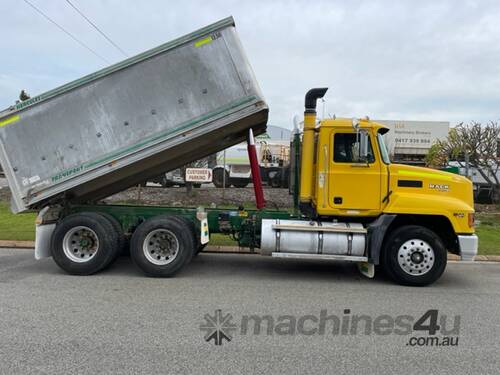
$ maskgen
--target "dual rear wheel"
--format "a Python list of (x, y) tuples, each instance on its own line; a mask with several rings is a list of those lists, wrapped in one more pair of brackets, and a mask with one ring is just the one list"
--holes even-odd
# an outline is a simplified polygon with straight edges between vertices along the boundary
[[(104, 213), (90, 212), (71, 214), (59, 222), (52, 236), (52, 255), (55, 261), (62, 269), (71, 274), (78, 275), (90, 275), (106, 268), (124, 251), (127, 241), (119, 222), (110, 215)], [(147, 275), (157, 277), (165, 277), (173, 275), (189, 262), (196, 253), (199, 246), (196, 228), (190, 220), (179, 216), (167, 215), (161, 215), (147, 220), (140, 224), (136, 229), (130, 240), (130, 255), (135, 265)]]
[(125, 243), (125, 239), (119, 223), (115, 219), (109, 215), (95, 212), (85, 212), (70, 215), (66, 217), (57, 225), (52, 237), (51, 244), (52, 256), (54, 260), (62, 269), (71, 274), (80, 275), (89, 275), (97, 272), (109, 266), (120, 254)]
[(149, 276), (158, 277), (165, 277), (172, 276), (191, 260), (195, 252), (197, 241), (191, 225), (194, 226), (190, 221), (179, 216), (161, 215), (150, 219), (144, 222), (137, 228), (132, 236), (131, 243), (131, 257), (136, 266)]

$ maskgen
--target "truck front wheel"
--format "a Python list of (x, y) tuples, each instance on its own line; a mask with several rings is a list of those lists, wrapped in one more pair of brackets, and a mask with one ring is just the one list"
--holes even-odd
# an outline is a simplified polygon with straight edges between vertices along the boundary
[(150, 219), (141, 224), (135, 231), (132, 237), (130, 249), (133, 262), (148, 276), (159, 277), (166, 277), (171, 276), (180, 270), (193, 257), (193, 240), (191, 230), (186, 224), (175, 218), (165, 215), (161, 215)]
[(97, 272), (103, 269), (109, 265), (116, 259), (117, 255), (120, 250), (121, 242), (119, 234), (113, 224), (104, 216), (100, 214), (91, 212), (71, 214), (58, 223), (52, 236), (52, 256), (54, 260), (62, 269), (71, 274), (78, 275), (89, 275)]
[(385, 244), (382, 256), (382, 266), (386, 272), (393, 280), (402, 285), (419, 286), (423, 286), (431, 284), (437, 280), (441, 276), (445, 269), (447, 261), (447, 252), (440, 238), (432, 231), (424, 227), (415, 225), (407, 225), (396, 229), (388, 238)]

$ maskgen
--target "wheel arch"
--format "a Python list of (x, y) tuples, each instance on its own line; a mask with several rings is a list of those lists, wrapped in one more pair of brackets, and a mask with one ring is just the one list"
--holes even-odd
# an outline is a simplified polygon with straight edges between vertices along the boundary
[(389, 235), (396, 229), (402, 226), (409, 225), (418, 225), (426, 228), (434, 232), (443, 242), (447, 250), (455, 254), (459, 254), (459, 248), (457, 236), (450, 221), (446, 216), (438, 215), (401, 214), (400, 214), (383, 214), (368, 226), (368, 234), (369, 256), (370, 261), (375, 264), (379, 264), (382, 250)]

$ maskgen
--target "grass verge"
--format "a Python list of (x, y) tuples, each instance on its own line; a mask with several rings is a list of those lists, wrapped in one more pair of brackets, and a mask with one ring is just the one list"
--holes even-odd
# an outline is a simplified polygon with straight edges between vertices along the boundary
[(34, 241), (35, 237), (35, 221), (37, 214), (35, 213), (25, 213), (14, 215), (11, 213), (9, 205), (4, 202), (0, 202), (0, 240)]
[(489, 214), (483, 213), (485, 214), (476, 214), (476, 220), (478, 225), (476, 225), (476, 233), (479, 238), (479, 255), (500, 255), (500, 214), (494, 214), (496, 213)]
[(220, 246), (238, 246), (238, 242), (233, 240), (230, 236), (223, 234), (217, 233), (215, 233), (210, 235), (210, 240), (209, 245)]

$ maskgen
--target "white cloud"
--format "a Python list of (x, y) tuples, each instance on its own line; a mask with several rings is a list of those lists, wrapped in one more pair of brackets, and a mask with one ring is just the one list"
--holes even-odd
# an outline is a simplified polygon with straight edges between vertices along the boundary
[[(72, 0), (122, 48), (135, 54), (229, 15), (234, 15), (240, 36), (271, 109), (270, 123), (290, 127), (292, 115), (303, 112), (303, 96), (308, 89), (315, 86), (331, 86), (327, 99), (327, 113), (349, 116), (369, 116), (373, 118), (387, 118), (462, 121), (500, 119), (500, 5), (495, 1), (327, 1), (198, 1), (170, 2), (162, 1)], [(73, 41), (22, 2), (11, 0), (0, 3), (0, 12), (8, 15), (0, 25), (2, 57), (0, 61), (0, 107), (8, 107), (16, 98), (21, 88), (37, 94), (96, 70), (105, 64)], [(120, 59), (120, 54), (92, 29), (63, 1), (32, 1), (58, 22), (114, 63)]]

